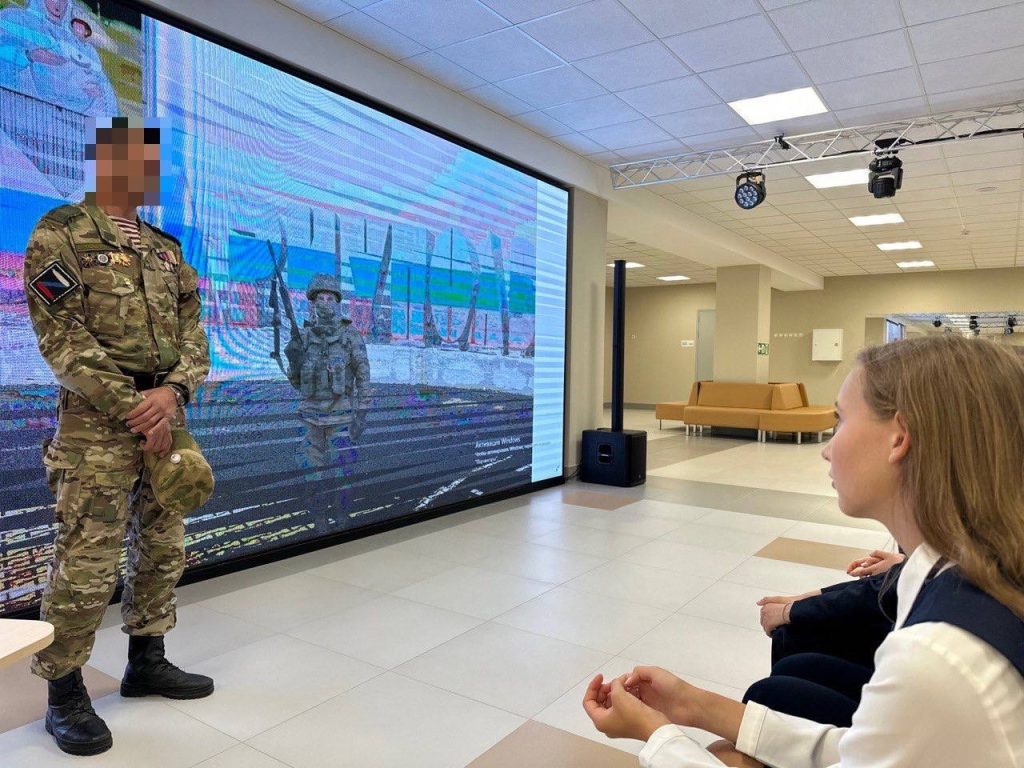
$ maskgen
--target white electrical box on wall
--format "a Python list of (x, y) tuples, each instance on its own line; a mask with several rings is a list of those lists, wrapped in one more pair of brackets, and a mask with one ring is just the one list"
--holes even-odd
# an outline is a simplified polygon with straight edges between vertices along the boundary
[(812, 329), (812, 361), (841, 361), (843, 354), (843, 329)]

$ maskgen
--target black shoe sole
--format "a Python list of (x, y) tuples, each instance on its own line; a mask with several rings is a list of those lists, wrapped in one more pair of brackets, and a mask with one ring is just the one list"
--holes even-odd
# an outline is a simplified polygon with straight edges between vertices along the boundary
[(53, 735), (57, 746), (64, 752), (76, 756), (90, 756), (100, 754), (110, 749), (113, 743), (112, 736), (107, 737), (105, 740), (91, 744), (84, 744), (64, 741), (53, 734), (53, 730), (49, 721), (45, 721), (45, 729), (49, 734)]
[(214, 684), (200, 688), (177, 690), (164, 690), (122, 682), (120, 688), (120, 696), (132, 698), (156, 695), (175, 700), (189, 700), (207, 697), (214, 692)]

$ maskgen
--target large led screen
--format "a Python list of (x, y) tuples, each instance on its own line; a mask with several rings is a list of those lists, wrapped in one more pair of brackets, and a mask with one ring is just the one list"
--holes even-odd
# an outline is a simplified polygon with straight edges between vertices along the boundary
[[(22, 273), (25, 244), (36, 221), (49, 209), (82, 199), (86, 182), (82, 150), (89, 118), (117, 115), (160, 119), (166, 159), (161, 207), (140, 209), (140, 216), (181, 240), (185, 259), (197, 270), (212, 361), (210, 377), (188, 410), (189, 426), (216, 472), (216, 493), (186, 524), (189, 569), (515, 490), (562, 474), (568, 193), (565, 189), (357, 101), (118, 3), (101, 0), (0, 0), (0, 571), (0, 613), (32, 606), (39, 598), (54, 532), (54, 501), (44, 479), (40, 445), (55, 429), (57, 389), (29, 323)], [(320, 430), (308, 407), (312, 391), (288, 380), (287, 342), (317, 320), (306, 290), (315, 278), (340, 283), (341, 310), (364, 340), (369, 374), (361, 434), (340, 405), (336, 430)]]

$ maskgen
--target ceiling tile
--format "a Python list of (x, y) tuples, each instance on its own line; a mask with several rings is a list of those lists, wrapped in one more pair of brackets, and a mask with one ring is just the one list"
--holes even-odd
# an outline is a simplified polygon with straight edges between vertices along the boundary
[(742, 65), (706, 72), (699, 76), (725, 101), (732, 101), (786, 91), (811, 85), (795, 57), (791, 55), (783, 55), (759, 61), (756, 66)]
[(688, 68), (659, 41), (654, 41), (575, 62), (575, 66), (610, 91), (619, 91), (660, 81), (666, 81), (689, 74)]
[(759, 13), (760, 9), (755, 0), (688, 0), (684, 3), (677, 0), (621, 0), (619, 1), (655, 33), (661, 38)]
[(521, 123), (545, 136), (557, 136), (575, 132), (569, 127), (542, 111), (533, 111), (516, 116), (516, 121)]
[(743, 127), (745, 123), (736, 112), (725, 104), (711, 106), (682, 111), (654, 118), (655, 122), (675, 137), (684, 137), (722, 131), (733, 128)]
[(502, 81), (498, 84), (505, 90), (537, 108), (545, 108), (576, 101), (604, 94), (604, 89), (575, 69), (569, 66), (560, 66), (555, 68)]
[(484, 80), (435, 52), (426, 52), (402, 60), (402, 64), (454, 90), (463, 90), (484, 84)]
[(596, 142), (581, 134), (575, 133), (557, 137), (553, 140), (581, 154), (594, 154), (606, 150), (606, 148)]
[(435, 49), (508, 26), (506, 20), (474, 0), (382, 0), (366, 7), (365, 13), (430, 49)]
[(739, 128), (687, 137), (686, 142), (695, 150), (717, 149), (757, 140), (761, 138), (749, 127)]
[(770, 12), (770, 16), (793, 50), (812, 48), (901, 28), (903, 24), (894, 0), (811, 0), (809, 2), (787, 7)]
[(653, 40), (654, 36), (615, 0), (593, 0), (593, 1), (522, 25), (521, 29), (557, 54), (570, 61), (586, 58)]
[(719, 104), (721, 101), (699, 77), (689, 76), (618, 92), (618, 96), (645, 115), (654, 116)]
[(1002, 7), (934, 22), (910, 28), (910, 36), (917, 60), (922, 64), (1008, 48), (1019, 45), (1024, 24), (1024, 3), (1016, 3)]
[(910, 67), (915, 63), (903, 29), (798, 52), (797, 56), (815, 83), (821, 83), (847, 79), (864, 75)]
[(277, 0), (282, 4), (294, 9), (316, 21), (321, 22), (336, 18), (353, 10), (353, 5), (341, 0)]
[(531, 106), (493, 84), (488, 84), (464, 91), (465, 95), (503, 114), (512, 116), (532, 111)]
[(439, 49), (438, 53), (489, 82), (503, 80), (558, 66), (562, 63), (557, 57), (517, 28), (507, 28)]
[(617, 153), (609, 151), (605, 151), (586, 155), (587, 159), (600, 165), (609, 166), (623, 162), (624, 158)]
[(327, 22), (327, 26), (360, 43), (392, 59), (402, 59), (427, 51), (422, 45), (373, 18), (359, 11), (354, 11)]
[(831, 110), (840, 110), (923, 96), (922, 90), (913, 67), (900, 70), (872, 75), (820, 85), (819, 90), (823, 99)]
[(517, 24), (554, 13), (589, 1), (587, 0), (481, 0), (485, 4), (512, 23)]
[(549, 115), (578, 131), (587, 130), (635, 120), (642, 116), (611, 93), (606, 95), (565, 104), (546, 110)]
[(908, 25), (915, 25), (940, 19), (953, 17), (1006, 5), (1009, 0), (901, 0), (901, 5)]
[(781, 135), (788, 136), (795, 136), (803, 134), (835, 129), (839, 127), (835, 115), (830, 112), (821, 114), (802, 117), (754, 126), (754, 130), (763, 138), (768, 139)]
[(835, 116), (842, 127), (854, 127), (918, 117), (929, 113), (928, 102), (924, 97), (918, 97), (835, 111)]
[(671, 136), (648, 119), (642, 119), (635, 121), (608, 126), (585, 131), (586, 136), (610, 149), (615, 150), (670, 140)]
[[(1004, 50), (932, 62), (921, 66), (921, 75), (925, 82), (925, 87), (930, 94), (981, 86), (990, 86), (1002, 80), (1014, 80), (1024, 71), (1024, 45)], [(977, 106), (984, 106), (988, 102), (976, 103)]]
[(764, 15), (757, 15), (666, 38), (665, 43), (693, 70), (699, 72), (747, 63), (787, 52), (787, 48)]

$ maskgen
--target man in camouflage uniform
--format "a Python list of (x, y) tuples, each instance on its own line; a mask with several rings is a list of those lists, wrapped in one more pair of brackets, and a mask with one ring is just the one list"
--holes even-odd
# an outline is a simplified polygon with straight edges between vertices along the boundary
[(307, 321), (300, 338), (291, 338), (285, 350), (289, 363), (289, 382), (304, 396), (299, 408), (299, 415), (304, 424), (303, 442), (299, 456), (300, 465), (309, 468), (351, 465), (357, 458), (352, 442), (358, 440), (365, 426), (370, 373), (365, 344), (361, 335), (349, 318), (340, 312), (342, 296), (339, 279), (323, 274), (316, 274), (306, 290), (314, 318)]
[(120, 692), (127, 697), (157, 694), (175, 698), (196, 698), (213, 692), (212, 679), (182, 672), (163, 658), (163, 635), (175, 625), (174, 587), (184, 568), (184, 525), (182, 512), (165, 510), (156, 500), (143, 464), (143, 452), (165, 454), (171, 446), (171, 427), (183, 419), (182, 407), (195, 393), (209, 371), (208, 342), (201, 325), (196, 272), (183, 260), (180, 245), (173, 237), (137, 219), (136, 206), (156, 202), (159, 188), (159, 130), (125, 118), (113, 118), (109, 127), (97, 127), (95, 145), (96, 189), (81, 203), (52, 209), (36, 225), (26, 249), (24, 276), (30, 314), (42, 354), (60, 385), (57, 431), (44, 450), (48, 481), (56, 496), (57, 534), (40, 616), (55, 626), (54, 642), (33, 658), (32, 671), (50, 682), (46, 727), (66, 753), (95, 754), (111, 747), (112, 735), (92, 707), (80, 673), (91, 652), (96, 630), (115, 587), (123, 538), (128, 527), (128, 548), (122, 608), (125, 632), (129, 634), (129, 661)]

